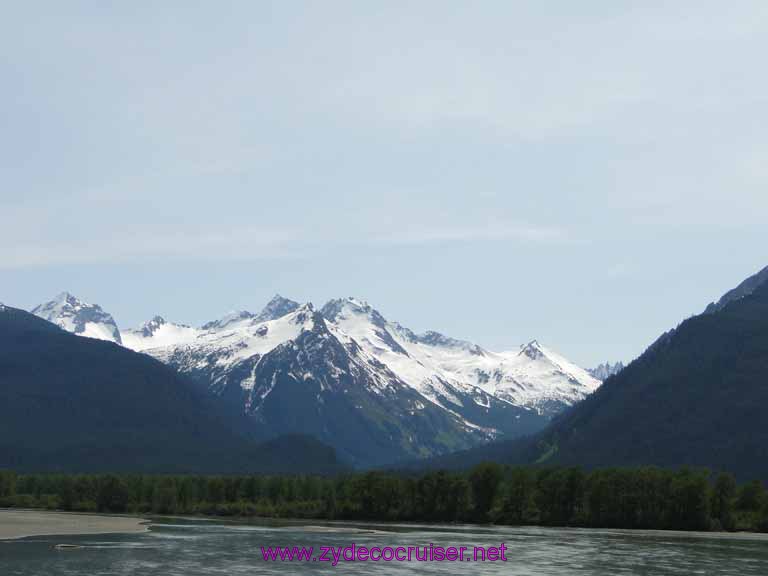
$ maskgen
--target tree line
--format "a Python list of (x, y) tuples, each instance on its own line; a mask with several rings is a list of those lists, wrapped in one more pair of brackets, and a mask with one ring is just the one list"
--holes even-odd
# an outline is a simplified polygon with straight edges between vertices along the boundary
[(515, 525), (568, 526), (607, 528), (768, 531), (768, 492), (759, 480), (738, 486), (733, 476), (724, 473), (714, 477), (706, 470), (683, 469), (676, 471), (651, 467), (605, 469), (586, 472), (579, 468), (512, 468), (486, 462), (466, 472), (438, 471), (412, 475), (376, 471), (331, 477), (309, 476), (198, 476), (18, 474), (0, 471), (0, 506), (82, 511), (210, 515), (226, 516), (393, 521), (493, 523)]

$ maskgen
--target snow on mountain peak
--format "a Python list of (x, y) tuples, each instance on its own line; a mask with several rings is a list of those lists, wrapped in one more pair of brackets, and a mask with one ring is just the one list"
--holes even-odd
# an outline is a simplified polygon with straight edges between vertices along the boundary
[(100, 306), (89, 304), (77, 298), (70, 293), (65, 291), (57, 295), (53, 300), (35, 307), (31, 312), (39, 317), (53, 323), (70, 332), (83, 336), (122, 343), (121, 334), (112, 316), (104, 311)]
[(233, 311), (226, 314), (221, 318), (207, 323), (202, 326), (202, 330), (219, 330), (225, 328), (230, 325), (245, 320), (249, 320), (255, 318), (256, 316), (250, 312), (242, 310), (243, 311)]
[(322, 309), (323, 315), (340, 338), (360, 346), (367, 354), (386, 366), (400, 378), (431, 400), (443, 405), (463, 396), (489, 394), (515, 405), (533, 409), (542, 414), (551, 415), (583, 398), (596, 389), (600, 383), (585, 371), (543, 347), (535, 339), (514, 352), (490, 352), (473, 343), (448, 337), (432, 330), (419, 335), (398, 323), (388, 321), (366, 302), (350, 298), (330, 300)]
[(89, 304), (79, 299), (67, 291), (64, 291), (59, 293), (50, 301), (35, 308), (35, 310), (43, 308), (50, 311), (72, 310), (76, 311), (81, 309), (90, 307)]
[(324, 305), (320, 312), (325, 319), (332, 323), (339, 324), (360, 323), (364, 324), (369, 323), (376, 327), (382, 336), (390, 324), (381, 313), (364, 300), (351, 297), (331, 300)]
[(184, 349), (186, 354), (202, 354), (222, 357), (220, 362), (238, 362), (251, 356), (258, 356), (270, 350), (279, 344), (295, 337), (304, 330), (312, 329), (315, 312), (311, 303), (305, 303), (286, 314), (270, 320), (261, 321), (258, 316), (246, 311), (233, 312), (216, 321), (208, 322), (199, 329), (184, 325), (168, 322), (158, 317), (147, 323), (138, 329), (126, 331), (124, 335), (125, 346), (137, 351), (146, 351), (162, 359), (178, 350)]
[(61, 303), (68, 301), (73, 301), (78, 302), (80, 301), (67, 291), (62, 291), (54, 297), (53, 301)]
[(276, 320), (290, 315), (294, 324), (305, 324), (309, 319), (313, 319), (315, 315), (315, 310), (313, 305), (310, 301), (297, 307), (290, 312), (270, 320)]
[(372, 309), (366, 302), (358, 300), (352, 297), (333, 299), (327, 302), (321, 309), (321, 313), (328, 321), (335, 322), (339, 316), (348, 317), (358, 315), (366, 315), (370, 313)]
[(262, 310), (255, 318), (259, 321), (265, 321), (277, 319), (292, 312), (300, 307), (299, 303), (276, 294), (265, 306)]
[(543, 351), (537, 340), (534, 339), (525, 345), (521, 345), (521, 349), (519, 354), (523, 354), (533, 360), (541, 359), (544, 355)]
[(486, 352), (479, 346), (470, 342), (449, 337), (435, 331), (427, 331), (422, 334), (412, 336), (415, 341), (424, 344), (437, 347), (461, 349), (471, 354), (481, 356)]
[[(443, 408), (472, 428), (491, 426), (479, 414), (485, 414), (491, 405), (503, 410), (513, 409), (548, 417), (585, 397), (600, 385), (601, 381), (534, 340), (511, 352), (493, 352), (467, 341), (455, 339), (434, 331), (417, 334), (398, 323), (389, 321), (366, 301), (351, 297), (329, 300), (318, 313), (310, 302), (303, 304), (275, 295), (258, 315), (239, 310), (198, 328), (175, 324), (157, 316), (137, 329), (123, 332), (122, 341), (127, 348), (146, 352), (184, 372), (205, 373), (214, 392), (234, 383), (244, 390), (252, 390), (256, 385), (266, 392), (271, 388), (258, 380), (261, 360), (275, 350), (309, 346), (305, 353), (314, 353), (318, 350), (336, 350), (325, 363), (330, 375), (353, 366), (368, 373), (359, 382), (377, 382), (379, 393), (395, 380), (417, 392), (421, 398)], [(76, 316), (84, 310), (102, 310), (80, 302), (69, 293), (64, 293), (55, 300), (34, 310), (37, 315), (52, 317), (63, 328), (78, 333)], [(340, 359), (343, 349), (353, 361)], [(493, 426), (504, 426), (498, 420)]]
[(150, 336), (162, 326), (167, 323), (165, 319), (158, 315), (154, 317), (149, 321), (144, 323), (141, 327), (141, 329), (145, 336)]

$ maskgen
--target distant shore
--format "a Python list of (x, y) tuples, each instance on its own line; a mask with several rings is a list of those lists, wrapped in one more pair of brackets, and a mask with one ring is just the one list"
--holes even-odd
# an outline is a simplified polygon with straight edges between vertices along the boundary
[(31, 510), (0, 509), (0, 540), (11, 540), (34, 536), (78, 535), (120, 533), (141, 533), (147, 530), (147, 520), (140, 517), (99, 515)]

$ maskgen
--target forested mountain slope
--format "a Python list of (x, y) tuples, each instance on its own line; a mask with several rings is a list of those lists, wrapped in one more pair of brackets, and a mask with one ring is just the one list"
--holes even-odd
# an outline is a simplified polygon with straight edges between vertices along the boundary
[(591, 467), (653, 465), (668, 467), (692, 466), (732, 472), (741, 480), (768, 479), (768, 315), (768, 282), (757, 282), (765, 273), (751, 278), (748, 291), (740, 291), (737, 297), (720, 299), (721, 304), (683, 322), (657, 340), (637, 359), (617, 374), (607, 379), (596, 392), (558, 417), (543, 431), (529, 438), (492, 444), (429, 461), (428, 467), (467, 467), (485, 459), (517, 464), (580, 465)]
[(0, 468), (37, 471), (212, 472), (330, 472), (342, 469), (332, 450), (311, 439), (294, 436), (261, 446), (241, 435), (240, 421), (170, 368), (148, 356), (130, 351), (112, 342), (77, 337), (27, 312), (0, 305)]

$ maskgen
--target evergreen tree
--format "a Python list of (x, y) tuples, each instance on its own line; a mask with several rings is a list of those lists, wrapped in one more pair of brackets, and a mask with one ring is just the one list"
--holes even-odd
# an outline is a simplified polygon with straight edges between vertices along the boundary
[(113, 475), (109, 475), (98, 480), (98, 489), (96, 501), (98, 511), (113, 512), (125, 512), (128, 506), (129, 498), (129, 493), (127, 485), (123, 479)]
[(474, 517), (477, 521), (486, 522), (491, 520), (490, 513), (495, 501), (498, 490), (503, 478), (502, 467), (495, 463), (490, 462), (481, 464), (475, 467), (470, 474), (469, 479), (472, 490), (472, 497), (474, 504)]
[(163, 514), (173, 514), (177, 512), (178, 502), (177, 491), (174, 479), (169, 477), (163, 477), (159, 482), (155, 483), (152, 501), (152, 508), (153, 512)]
[(14, 496), (16, 492), (16, 484), (17, 480), (15, 472), (11, 471), (6, 471), (0, 470), (0, 497), (7, 498)]
[(734, 518), (733, 516), (736, 493), (736, 481), (733, 475), (723, 473), (718, 476), (713, 489), (712, 498), (712, 517), (718, 521), (721, 529), (728, 530), (733, 530), (734, 526)]
[(684, 469), (675, 475), (672, 482), (672, 527), (676, 529), (689, 530), (708, 530), (710, 522), (709, 509), (710, 500), (707, 476), (704, 472), (695, 472)]
[(535, 504), (536, 483), (535, 475), (531, 469), (517, 468), (512, 470), (507, 482), (507, 490), (503, 508), (503, 521), (508, 524), (521, 525), (532, 523), (538, 518), (538, 511)]

